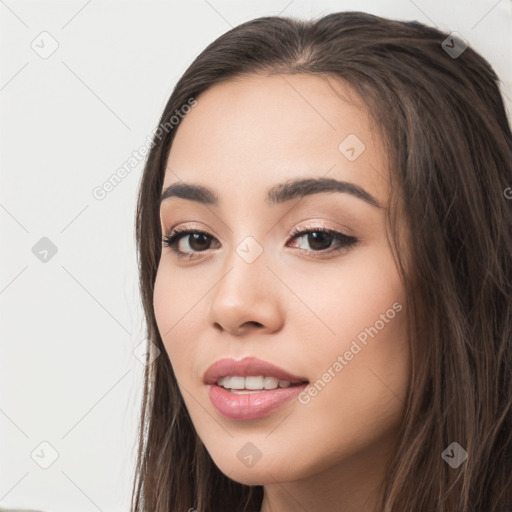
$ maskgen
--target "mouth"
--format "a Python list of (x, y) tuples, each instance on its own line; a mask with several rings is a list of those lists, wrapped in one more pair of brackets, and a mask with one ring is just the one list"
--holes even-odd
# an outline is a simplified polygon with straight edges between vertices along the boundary
[(242, 394), (259, 393), (273, 390), (297, 387), (310, 383), (306, 380), (297, 382), (298, 381), (291, 381), (270, 376), (258, 375), (260, 376), (227, 376), (219, 378), (216, 382), (215, 385), (224, 389), (234, 394)]
[(221, 415), (230, 420), (243, 421), (256, 420), (265, 417), (278, 410), (287, 403), (297, 398), (310, 382), (307, 378), (295, 375), (271, 363), (252, 357), (246, 357), (240, 360), (229, 358), (218, 360), (208, 368), (203, 377), (203, 383), (207, 386), (209, 398), (214, 407)]
[(217, 361), (210, 366), (206, 371), (203, 377), (203, 384), (217, 385), (230, 390), (254, 391), (259, 390), (268, 390), (299, 385), (309, 382), (306, 377), (295, 375), (288, 371), (267, 361), (253, 357), (246, 357), (239, 360), (231, 358), (224, 358)]

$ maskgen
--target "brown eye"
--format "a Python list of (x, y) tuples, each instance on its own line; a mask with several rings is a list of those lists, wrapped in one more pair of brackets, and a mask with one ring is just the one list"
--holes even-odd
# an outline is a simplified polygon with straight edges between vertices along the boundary
[[(169, 247), (180, 257), (187, 256), (191, 258), (195, 252), (203, 252), (209, 248), (213, 237), (207, 233), (202, 231), (182, 230), (175, 230), (169, 235), (164, 236), (162, 240), (165, 246)], [(179, 244), (183, 239), (185, 243), (185, 247), (179, 247)]]
[[(298, 248), (301, 250), (311, 253), (329, 253), (338, 251), (349, 248), (358, 242), (357, 238), (333, 230), (322, 228), (314, 228), (306, 230), (296, 230), (293, 234), (292, 240), (297, 240), (304, 237), (306, 244), (309, 245), (310, 249)], [(331, 243), (338, 241), (334, 245)]]
[[(301, 252), (309, 253), (316, 256), (333, 253), (349, 248), (358, 242), (357, 238), (333, 230), (322, 228), (313, 228), (308, 230), (296, 230), (292, 235), (292, 241), (306, 237), (305, 240), (310, 249), (298, 248)], [(176, 229), (171, 234), (163, 237), (162, 242), (181, 258), (184, 257), (191, 259), (198, 253), (204, 252), (211, 248), (211, 242), (216, 239), (206, 232), (196, 230)], [(180, 245), (181, 240), (185, 243)]]

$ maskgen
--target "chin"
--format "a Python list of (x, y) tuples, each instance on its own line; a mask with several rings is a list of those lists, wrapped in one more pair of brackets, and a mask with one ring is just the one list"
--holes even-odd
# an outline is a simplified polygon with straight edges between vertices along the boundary
[(282, 482), (293, 481), (301, 479), (304, 475), (297, 474), (297, 467), (292, 471), (289, 459), (285, 463), (281, 463), (287, 459), (283, 459), (273, 453), (267, 461), (262, 457), (258, 462), (251, 467), (245, 467), (243, 463), (237, 460), (235, 464), (226, 464), (216, 465), (220, 471), (230, 479), (242, 484), (251, 486), (272, 484), (278, 482)]

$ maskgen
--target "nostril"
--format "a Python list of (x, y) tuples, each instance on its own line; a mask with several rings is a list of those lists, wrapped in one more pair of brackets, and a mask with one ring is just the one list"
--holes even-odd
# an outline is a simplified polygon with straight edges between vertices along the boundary
[(251, 326), (262, 327), (264, 326), (260, 323), (255, 321), (249, 321), (244, 324), (244, 326), (246, 325)]

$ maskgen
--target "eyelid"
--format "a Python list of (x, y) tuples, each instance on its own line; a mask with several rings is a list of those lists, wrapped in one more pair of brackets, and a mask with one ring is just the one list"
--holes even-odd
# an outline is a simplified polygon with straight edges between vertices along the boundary
[(348, 237), (356, 237), (355, 232), (347, 226), (343, 226), (335, 225), (329, 223), (325, 223), (326, 221), (319, 220), (317, 221), (309, 221), (305, 224), (298, 223), (300, 224), (293, 228), (290, 234), (295, 234), (302, 231), (318, 229), (319, 230), (325, 230), (334, 231)]
[[(342, 235), (348, 238), (355, 238), (355, 237), (351, 230), (347, 228), (340, 228), (328, 225), (321, 225), (317, 222), (311, 222), (307, 224), (295, 226), (288, 235), (290, 238), (305, 231), (309, 231), (314, 230), (331, 232)], [(178, 227), (174, 226), (168, 229), (162, 229), (163, 232), (166, 237), (170, 237), (178, 233), (189, 231), (200, 233), (216, 239), (218, 240), (218, 237), (212, 234), (205, 229), (199, 228), (195, 225), (183, 224)]]
[[(302, 231), (315, 229), (322, 230), (328, 230), (337, 232), (347, 237), (352, 237), (356, 238), (354, 231), (347, 226), (338, 226), (330, 224), (321, 224), (326, 222), (318, 219), (317, 221), (310, 221), (306, 224), (299, 223), (297, 226), (292, 229), (288, 236), (292, 236)], [(173, 232), (178, 231), (185, 231), (187, 230), (201, 232), (218, 240), (218, 237), (210, 233), (207, 228), (197, 227), (197, 224), (191, 223), (186, 223), (182, 224), (176, 224), (167, 229), (161, 229), (165, 236), (172, 236)]]

